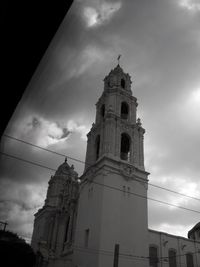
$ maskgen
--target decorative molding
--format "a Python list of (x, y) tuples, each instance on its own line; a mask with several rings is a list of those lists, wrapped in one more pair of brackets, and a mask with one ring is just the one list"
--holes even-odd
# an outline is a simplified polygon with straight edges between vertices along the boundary
[(182, 251), (183, 249), (184, 251), (184, 248), (188, 245), (184, 244), (181, 246)]
[(163, 246), (166, 247), (166, 246), (169, 241), (165, 240), (164, 242), (163, 240)]

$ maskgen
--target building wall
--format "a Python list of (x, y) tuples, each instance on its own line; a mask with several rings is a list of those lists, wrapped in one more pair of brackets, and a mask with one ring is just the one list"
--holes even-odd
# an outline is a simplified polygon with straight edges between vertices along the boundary
[(182, 237), (169, 234), (152, 230), (149, 230), (148, 233), (149, 242), (149, 246), (153, 246), (157, 247), (158, 251), (158, 267), (168, 267), (169, 265), (169, 257), (168, 253), (170, 249), (172, 249), (176, 251), (176, 257), (177, 267), (191, 267), (186, 265), (186, 254), (190, 252), (193, 256), (194, 267), (199, 267), (200, 265), (200, 242)]
[[(108, 267), (113, 265), (114, 249), (115, 244), (120, 244), (120, 253), (143, 255), (148, 256), (147, 211), (147, 201), (146, 197), (147, 189), (145, 181), (147, 174), (139, 171), (130, 174), (129, 179), (123, 172), (123, 168), (128, 165), (104, 157), (97, 162), (98, 169), (94, 169), (95, 173), (85, 173), (82, 178), (87, 180), (82, 189), (79, 201), (75, 240), (74, 261), (78, 266), (97, 267), (103, 266)], [(148, 266), (147, 261), (139, 262), (135, 259), (119, 256), (119, 266), (129, 267), (133, 266), (138, 267)], [(89, 228), (89, 238), (87, 246), (85, 243), (85, 232)], [(133, 178), (134, 174), (140, 176), (140, 183)], [(131, 193), (139, 194), (145, 198), (139, 198)], [(120, 191), (112, 190), (112, 188), (120, 188)], [(88, 253), (87, 258), (85, 253)]]

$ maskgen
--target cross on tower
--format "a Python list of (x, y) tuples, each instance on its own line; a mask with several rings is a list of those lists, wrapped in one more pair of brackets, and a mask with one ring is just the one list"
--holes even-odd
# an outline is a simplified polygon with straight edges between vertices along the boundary
[(119, 66), (120, 60), (121, 54), (120, 56), (119, 54), (117, 60), (118, 60), (118, 64)]

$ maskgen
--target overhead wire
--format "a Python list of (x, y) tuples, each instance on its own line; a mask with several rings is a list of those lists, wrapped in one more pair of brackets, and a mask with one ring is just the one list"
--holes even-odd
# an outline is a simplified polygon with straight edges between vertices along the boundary
[[(196, 213), (200, 214), (200, 211), (199, 211), (192, 209), (191, 209), (177, 205), (163, 201), (152, 198), (145, 196), (132, 192), (129, 191), (128, 193), (131, 195), (135, 195), (134, 196), (149, 200), (170, 206), (185, 210)], [(35, 165), (39, 167), (46, 168), (46, 169), (56, 171), (56, 169), (51, 168), (34, 162), (32, 161), (26, 160), (22, 158), (15, 156), (9, 154), (4, 152), (0, 152), (0, 154), (4, 155), (8, 157), (16, 159), (30, 164)], [(108, 185), (99, 183), (95, 181), (89, 180), (90, 183), (96, 184), (101, 186), (106, 187), (113, 190), (119, 191), (124, 193), (124, 190), (120, 188), (115, 187)]]
[[(129, 253), (125, 253), (119, 252), (119, 257), (130, 258), (130, 259), (139, 260), (151, 260), (149, 259), (154, 260), (158, 262), (165, 260), (169, 260), (171, 258), (177, 258), (186, 256), (188, 253), (178, 254), (177, 254), (174, 256), (169, 256), (159, 257), (161, 256), (154, 257), (146, 256), (136, 255)], [(69, 248), (77, 250), (84, 251), (87, 253), (97, 254), (101, 254), (105, 255), (112, 256), (114, 255), (114, 251), (103, 249), (97, 249), (89, 247), (83, 246), (73, 245)], [(195, 251), (193, 252), (189, 252), (190, 255), (191, 254), (195, 255), (196, 254), (200, 254), (200, 251)], [(58, 245), (63, 245), (63, 243), (61, 242), (56, 241), (55, 243)]]
[(76, 161), (80, 163), (86, 164), (88, 164), (83, 161), (72, 157), (71, 157), (68, 155), (63, 154), (55, 151), (51, 150), (45, 148), (31, 143), (17, 138), (10, 136), (6, 134), (2, 135), (8, 138), (20, 142), (34, 147), (45, 151), (48, 152), (52, 153), (56, 155), (64, 157)]
[[(200, 213), (200, 211), (198, 211), (180, 206), (176, 205), (166, 202), (151, 198), (147, 197), (131, 192), (128, 193), (134, 195), (136, 195), (135, 196), (151, 200), (151, 201), (155, 201), (160, 203), (163, 204), (190, 211), (197, 213)], [(0, 152), (1, 154), (24, 162), (27, 163), (43, 168), (53, 171), (55, 171), (57, 170), (32, 161), (24, 159), (18, 157), (4, 152)], [(99, 183), (94, 181), (89, 181), (91, 182), (98, 185), (107, 187), (107, 188), (119, 191), (124, 192), (122, 189), (107, 185)], [(172, 190), (164, 188), (151, 184), (151, 185), (159, 188), (162, 189), (188, 197), (190, 197), (190, 196), (182, 194)], [(58, 153), (54, 151), (54, 154), (57, 154), (64, 157), (67, 157), (73, 160), (83, 163), (86, 163), (84, 162), (71, 157), (67, 156), (63, 154)], [(121, 258), (122, 256), (127, 257), (141, 257), (139, 256), (138, 256), (130, 254), (120, 254)], [(183, 254), (181, 255), (177, 255), (177, 257), (184, 256), (187, 254)], [(170, 257), (163, 257), (159, 259), (167, 259)], [(45, 149), (43, 150), (45, 150), (49, 152), (53, 152), (53, 151)], [(200, 199), (199, 199), (192, 197), (191, 198), (198, 200), (200, 200)], [(191, 254), (199, 253), (200, 252), (195, 252)], [(44, 148), (39, 147), (37, 146), (35, 146), (42, 149)], [(149, 257), (148, 258), (149, 260)]]
[[(6, 134), (2, 135), (8, 138), (19, 142), (32, 146), (50, 153), (56, 154), (56, 155), (71, 159), (72, 160), (89, 166), (93, 166), (92, 165), (86, 162), (76, 158), (72, 157), (68, 155), (64, 154), (51, 150), (47, 149), (37, 145), (31, 143), (14, 137)], [(195, 197), (187, 195), (188, 194), (181, 193), (174, 190), (157, 185), (150, 183), (146, 181), (143, 182), (146, 183), (151, 186), (159, 189), (167, 191), (172, 193), (177, 194), (184, 197), (190, 198), (194, 200), (200, 201), (200, 198)], [(136, 178), (135, 180), (137, 180)]]

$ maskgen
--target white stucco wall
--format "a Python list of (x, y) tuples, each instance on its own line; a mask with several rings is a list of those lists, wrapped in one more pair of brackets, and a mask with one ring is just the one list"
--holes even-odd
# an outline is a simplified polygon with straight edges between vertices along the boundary
[[(158, 267), (169, 267), (168, 254), (169, 249), (173, 249), (176, 251), (177, 255), (176, 260), (177, 258), (177, 267), (188, 267), (186, 263), (186, 254), (188, 253), (192, 253), (193, 257), (194, 267), (199, 267), (200, 265), (200, 242), (189, 239), (183, 237), (177, 236), (172, 235), (167, 233), (155, 231), (153, 230), (149, 230), (148, 232), (149, 246), (152, 245), (157, 247), (158, 249), (158, 256), (159, 260)], [(167, 257), (165, 258), (162, 257)]]
[[(78, 213), (75, 240), (74, 261), (78, 266), (97, 267), (109, 267), (113, 265), (114, 249), (115, 244), (120, 244), (120, 254), (138, 255), (148, 257), (148, 244), (147, 221), (147, 201), (146, 197), (147, 189), (145, 183), (136, 181), (132, 178), (126, 178), (118, 171), (123, 166), (119, 166), (119, 162), (103, 159), (97, 163), (99, 169), (94, 173), (87, 174), (87, 179), (94, 179), (93, 182), (87, 182), (81, 190), (79, 201)], [(119, 266), (128, 267), (144, 267), (148, 266), (147, 260), (143, 260), (136, 258), (119, 255)], [(86, 229), (89, 229), (89, 239), (88, 248), (86, 248), (84, 242)], [(144, 198), (140, 198), (131, 193), (135, 193), (144, 196)], [(140, 174), (145, 179), (145, 175), (142, 171)], [(99, 185), (95, 183), (103, 184), (104, 186)], [(111, 189), (117, 188), (121, 190)], [(86, 252), (89, 255), (86, 257)]]

